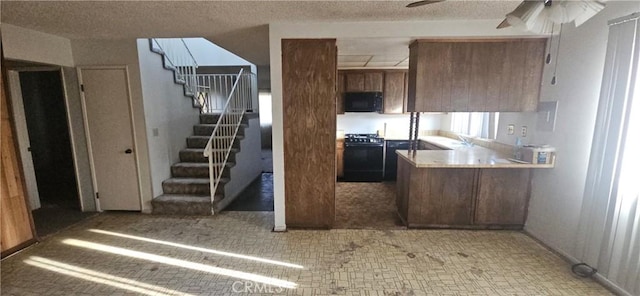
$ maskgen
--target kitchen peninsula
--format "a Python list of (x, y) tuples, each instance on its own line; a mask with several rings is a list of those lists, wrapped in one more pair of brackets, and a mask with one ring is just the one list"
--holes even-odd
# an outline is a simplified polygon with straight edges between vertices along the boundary
[(531, 182), (531, 169), (552, 168), (554, 164), (526, 164), (511, 162), (506, 154), (478, 146), (466, 146), (457, 141), (442, 137), (427, 137), (424, 141), (443, 150), (419, 150), (414, 152), (405, 150), (398, 151), (397, 204), (400, 217), (409, 228), (458, 228), (481, 229), (522, 229), (526, 218)]

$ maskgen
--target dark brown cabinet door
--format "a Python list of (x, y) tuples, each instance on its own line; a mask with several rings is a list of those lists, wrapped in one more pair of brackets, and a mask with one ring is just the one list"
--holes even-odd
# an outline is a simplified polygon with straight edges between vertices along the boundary
[(469, 225), (472, 221), (472, 202), (474, 195), (474, 178), (476, 171), (475, 169), (422, 169), (411, 167), (411, 182), (409, 192), (408, 222), (409, 226), (417, 227), (438, 226), (440, 227)]
[(523, 39), (457, 40), (418, 40), (410, 45), (410, 58), (408, 100), (409, 111), (427, 112), (432, 111), (485, 111), (489, 112), (504, 111), (535, 111), (538, 103), (543, 68), (546, 39)]
[(404, 110), (405, 94), (405, 72), (386, 72), (384, 79), (384, 114), (402, 114)]
[(359, 72), (353, 73), (354, 72), (350, 72), (345, 74), (346, 82), (346, 92), (363, 92), (365, 89), (365, 77), (364, 73)]
[(524, 225), (526, 214), (531, 181), (530, 169), (480, 169), (479, 178), (478, 182), (479, 186), (476, 201), (476, 206), (474, 216), (474, 224), (479, 225)]
[(384, 73), (382, 72), (365, 72), (364, 75), (364, 91), (369, 92), (381, 92), (383, 91), (384, 83)]
[(345, 75), (341, 73), (338, 73), (337, 78), (336, 102), (337, 115), (338, 114), (343, 114), (345, 113), (344, 104), (345, 82)]

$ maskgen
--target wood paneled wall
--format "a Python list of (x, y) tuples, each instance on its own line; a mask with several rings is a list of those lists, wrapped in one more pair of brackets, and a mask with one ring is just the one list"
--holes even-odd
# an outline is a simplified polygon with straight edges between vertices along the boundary
[(27, 245), (34, 241), (34, 235), (31, 216), (30, 212), (28, 208), (24, 184), (24, 180), (16, 148), (15, 141), (14, 131), (12, 130), (11, 117), (8, 106), (8, 100), (5, 89), (4, 72), (3, 68), (0, 75), (0, 89), (1, 94), (0, 113), (1, 120), (0, 127), (1, 146), (0, 155), (1, 162), (0, 175), (0, 237), (1, 253), (3, 257), (6, 255)]
[(285, 187), (286, 223), (288, 227), (319, 228), (332, 228), (335, 215), (336, 144), (336, 99), (337, 51), (335, 39), (282, 39), (282, 69)]

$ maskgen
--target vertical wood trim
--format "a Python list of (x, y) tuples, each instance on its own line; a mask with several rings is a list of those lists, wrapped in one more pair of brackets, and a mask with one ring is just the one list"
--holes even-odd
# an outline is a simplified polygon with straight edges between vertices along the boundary
[(335, 39), (282, 39), (282, 70), (285, 188), (285, 214), (287, 226), (292, 227), (319, 228), (332, 228), (335, 217), (336, 143), (336, 73), (337, 64)]
[(337, 76), (337, 81), (336, 85), (337, 89), (336, 98), (336, 105), (337, 113), (340, 114), (344, 114), (345, 112), (344, 100), (345, 86), (345, 74), (343, 73), (338, 73)]
[(30, 209), (26, 194), (26, 186), (25, 186), (21, 163), (17, 153), (17, 147), (15, 141), (15, 130), (12, 123), (12, 118), (9, 110), (7, 94), (5, 88), (7, 85), (5, 80), (6, 76), (6, 71), (3, 66), (0, 72), (0, 92), (1, 142), (0, 157), (1, 161), (0, 176), (0, 225), (0, 246), (1, 256), (5, 256), (10, 253), (19, 250), (20, 248), (28, 246), (31, 242), (35, 242), (35, 232)]

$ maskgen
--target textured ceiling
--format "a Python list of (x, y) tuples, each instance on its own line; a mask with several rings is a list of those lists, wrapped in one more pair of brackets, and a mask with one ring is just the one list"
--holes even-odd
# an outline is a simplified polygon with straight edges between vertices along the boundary
[(412, 1), (195, 1), (40, 1), (9, 1), (1, 0), (1, 18), (3, 22), (75, 39), (112, 39), (154, 37), (204, 37), (258, 65), (264, 65), (269, 63), (268, 38), (268, 24), (275, 22), (314, 21), (323, 22), (438, 20), (467, 19), (499, 19), (518, 5), (519, 1), (460, 1), (452, 0), (411, 9), (403, 7)]

